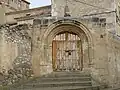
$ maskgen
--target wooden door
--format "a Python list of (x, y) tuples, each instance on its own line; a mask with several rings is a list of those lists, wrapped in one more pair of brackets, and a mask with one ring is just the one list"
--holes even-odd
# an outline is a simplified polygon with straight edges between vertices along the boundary
[(83, 65), (82, 48), (81, 40), (80, 39), (76, 34), (66, 32), (64, 33), (59, 34), (54, 38), (53, 43), (52, 51), (53, 57), (52, 55), (53, 59), (53, 70), (56, 71), (60, 71), (71, 70), (69, 71), (74, 70), (82, 70)]

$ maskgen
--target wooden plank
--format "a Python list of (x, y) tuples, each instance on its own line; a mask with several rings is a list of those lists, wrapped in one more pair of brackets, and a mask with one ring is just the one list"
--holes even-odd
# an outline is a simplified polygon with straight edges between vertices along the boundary
[(52, 58), (53, 70), (55, 71), (57, 69), (56, 66), (56, 62), (57, 50), (57, 42), (55, 41), (53, 41), (52, 46)]

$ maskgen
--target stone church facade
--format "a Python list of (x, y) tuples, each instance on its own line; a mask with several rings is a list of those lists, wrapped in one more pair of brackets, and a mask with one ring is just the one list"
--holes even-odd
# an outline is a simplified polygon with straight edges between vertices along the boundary
[[(120, 48), (119, 13), (119, 0), (83, 0), (85, 1), (77, 0), (52, 0), (51, 6), (48, 6), (37, 9), (26, 10), (6, 13), (6, 24), (1, 25), (0, 30), (0, 63), (0, 67), (1, 73), (8, 74), (8, 70), (13, 70), (20, 71), (19, 75), (25, 75), (29, 77), (38, 77), (52, 72), (61, 71), (69, 72), (72, 71), (77, 71), (89, 73), (91, 74), (93, 79), (94, 79), (93, 84), (100, 83), (98, 84), (104, 85), (113, 86), (111, 87), (119, 86), (120, 82)], [(36, 10), (34, 16), (32, 13)], [(24, 73), (24, 71), (28, 71), (28, 73)], [(30, 24), (28, 20), (32, 21)], [(19, 17), (20, 13), (22, 17)], [(24, 16), (23, 13), (26, 12)], [(25, 16), (26, 14), (29, 16)]]

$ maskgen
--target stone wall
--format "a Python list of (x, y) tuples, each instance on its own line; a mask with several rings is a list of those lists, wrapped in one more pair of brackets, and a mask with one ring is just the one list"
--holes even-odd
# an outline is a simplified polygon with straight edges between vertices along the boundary
[(6, 13), (6, 21), (7, 23), (11, 23), (26, 24), (33, 24), (34, 17), (35, 18), (37, 18), (45, 16), (50, 16), (51, 14), (51, 6), (43, 6), (45, 7), (40, 7), (31, 9), (18, 11)]
[[(1, 49), (3, 49), (5, 55), (9, 56), (8, 57), (7, 59), (3, 57), (2, 59), (1, 57), (1, 64), (4, 65), (4, 68), (2, 66), (1, 70), (3, 69), (7, 69), (8, 72), (10, 70), (7, 68), (12, 68), (13, 70), (17, 70), (15, 69), (16, 67), (18, 71), (20, 69), (24, 70), (26, 68), (30, 70), (31, 72), (33, 69), (34, 75), (35, 77), (49, 73), (53, 71), (52, 64), (52, 60), (51, 56), (52, 52), (52, 44), (48, 43), (54, 38), (50, 35), (54, 35), (56, 31), (54, 29), (54, 33), (49, 34), (49, 32), (52, 32), (53, 28), (49, 28), (54, 24), (55, 25), (60, 24), (59, 20), (63, 19), (64, 23), (66, 20), (66, 24), (70, 24), (72, 22), (67, 22), (67, 20), (73, 20), (73, 19), (78, 21), (82, 24), (86, 26), (82, 29), (85, 30), (85, 27), (89, 29), (88, 30), (92, 40), (90, 41), (88, 39), (88, 47), (90, 51), (88, 54), (88, 49), (85, 49), (84, 56), (84, 66), (83, 70), (87, 72), (90, 72), (95, 81), (96, 81), (100, 84), (105, 84), (110, 86), (114, 86), (119, 84), (119, 78), (120, 80), (119, 73), (120, 75), (119, 66), (119, 39), (116, 33), (115, 32), (115, 18), (114, 20), (115, 13), (114, 12), (111, 12), (100, 15), (97, 15), (89, 16), (78, 18), (74, 18), (70, 17), (65, 19), (66, 18), (60, 18), (48, 17), (34, 20), (34, 25), (32, 26), (33, 25), (10, 26), (2, 27), (1, 31), (1, 35), (5, 38), (1, 39), (2, 45)], [(23, 76), (27, 74), (22, 72), (21, 72)], [(77, 26), (80, 23), (75, 22)], [(6, 65), (5, 61), (9, 63)], [(7, 50), (11, 50), (8, 53)], [(13, 60), (9, 60), (10, 57)], [(5, 33), (3, 35), (2, 31), (3, 32)], [(15, 57), (14, 53), (15, 54), (17, 55)], [(31, 55), (32, 57), (32, 62), (31, 59)], [(90, 42), (91, 46), (89, 46)], [(84, 46), (87, 44), (83, 44)], [(58, 20), (58, 23), (54, 23), (57, 22)], [(46, 39), (44, 38), (47, 37)], [(32, 40), (32, 45), (31, 43)]]
[(1, 5), (0, 6), (0, 25), (5, 24), (5, 8), (2, 8), (5, 6)]
[[(53, 71), (52, 64), (52, 45), (51, 41), (52, 41), (54, 36), (60, 31), (64, 31), (59, 28), (60, 29), (54, 29), (57, 28), (59, 24), (60, 25), (67, 24), (79, 27), (81, 31), (85, 32), (87, 44), (83, 43), (84, 49), (83, 58), (84, 56), (83, 69), (86, 73), (87, 72), (91, 73), (93, 78), (95, 82), (97, 82), (100, 84), (108, 85), (113, 87), (119, 85), (120, 83), (120, 64), (119, 59), (120, 57), (119, 52), (120, 54), (119, 39), (119, 25), (117, 25), (116, 20), (116, 14), (115, 9), (117, 5), (117, 3), (115, 6), (114, 0), (86, 0), (82, 1), (78, 0), (71, 0), (67, 3), (70, 10), (71, 17), (63, 17), (64, 15), (65, 0), (52, 0), (53, 4), (52, 5), (52, 15), (58, 17), (43, 17), (34, 20), (34, 25), (26, 26), (27, 25), (17, 26), (10, 26), (2, 27), (1, 40), (1, 58), (0, 62), (2, 66), (1, 67), (1, 72), (3, 68), (4, 69), (8, 71), (9, 71), (9, 67), (10, 68), (14, 70), (14, 72), (21, 70), (20, 76), (23, 77), (28, 74), (24, 73), (26, 69), (30, 70), (29, 74), (32, 75), (31, 72), (33, 69), (34, 76), (39, 77), (37, 76), (43, 75), (49, 73)], [(46, 8), (48, 9), (40, 9), (33, 12), (34, 9), (29, 11), (29, 10), (17, 12), (9, 13), (5, 14), (9, 16), (7, 16), (7, 21), (10, 18), (14, 20), (16, 20), (13, 18), (17, 18), (17, 20), (23, 20), (23, 23), (28, 22), (24, 19), (28, 19), (27, 18), (26, 14), (30, 13), (33, 16), (37, 14), (43, 13), (44, 10), (46, 10), (50, 11), (50, 8)], [(73, 28), (73, 32), (80, 32), (75, 30), (77, 28)], [(7, 58), (3, 57), (7, 55)], [(67, 28), (70, 29), (72, 32), (71, 28)], [(31, 15), (29, 18), (30, 19)], [(73, 21), (72, 23), (70, 22)], [(31, 59), (32, 56), (32, 61)], [(8, 64), (5, 63), (7, 62)], [(95, 84), (94, 82), (92, 83)]]
[(120, 39), (117, 35), (110, 33), (109, 32), (108, 39), (108, 61), (109, 67), (108, 65), (109, 69), (109, 73), (111, 73), (111, 78), (114, 78), (112, 82), (111, 80), (111, 84), (115, 83), (113, 84), (115, 85), (116, 84), (117, 86), (117, 83), (120, 83), (120, 76), (119, 78), (120, 74), (120, 69), (119, 65), (120, 67), (120, 62), (119, 61), (120, 57), (119, 52), (120, 54), (120, 49), (119, 45), (120, 43)]
[[(114, 86), (119, 84), (118, 75), (119, 77), (119, 63), (116, 68), (116, 65), (117, 63), (115, 59), (117, 56), (119, 59), (119, 54), (118, 50), (117, 52), (115, 51), (119, 49), (114, 49), (113, 47), (119, 46), (119, 43), (116, 43), (112, 42), (117, 40), (113, 39), (110, 39), (109, 36), (113, 38), (115, 34), (117, 36), (115, 27), (116, 23), (115, 16), (116, 16), (115, 12), (109, 12), (105, 13), (97, 15), (86, 16), (79, 18), (66, 17), (66, 21), (69, 25), (69, 21), (68, 23), (67, 20), (72, 20), (72, 19), (76, 20), (80, 22), (87, 27), (90, 32), (92, 40), (93, 41), (87, 41), (93, 45), (88, 47), (90, 48), (90, 53), (87, 55), (86, 53), (84, 57), (85, 58), (84, 65), (84, 71), (89, 72), (93, 75), (92, 76), (95, 80), (97, 83), (106, 85), (105, 84), (110, 86)], [(56, 18), (52, 17), (51, 18), (47, 18), (35, 20), (34, 24), (33, 37), (33, 44), (32, 61), (34, 69), (35, 76), (46, 74), (53, 71), (52, 66), (52, 60), (51, 55), (52, 51), (51, 50), (52, 44), (51, 44), (46, 43), (52, 41), (52, 37), (49, 37), (48, 40), (44, 39), (44, 38), (50, 30), (49, 26), (50, 27), (53, 24), (58, 25), (56, 24), (60, 24), (59, 20), (63, 20), (63, 23), (65, 18), (59, 18), (61, 17)], [(44, 24), (40, 22), (47, 21), (47, 22), (48, 23)], [(55, 24), (55, 21), (57, 22), (58, 20), (58, 23)], [(52, 35), (54, 36), (54, 31)], [(88, 51), (86, 50), (85, 52), (87, 53)], [(77, 22), (76, 25), (78, 24)], [(52, 33), (52, 28), (51, 31)], [(44, 40), (46, 41), (43, 41)], [(118, 62), (118, 59), (117, 60)]]
[(4, 25), (0, 27), (1, 35), (1, 39), (0, 41), (1, 45), (0, 50), (1, 48), (0, 55), (0, 71), (4, 76), (5, 77), (3, 83), (3, 84), (7, 85), (5, 84), (10, 84), (20, 81), (22, 79), (29, 79), (27, 78), (31, 77), (32, 73), (31, 56), (31, 35), (30, 37), (31, 33), (30, 28), (32, 26), (24, 25), (15, 26), (17, 25), (10, 26), (8, 25)]
[(23, 0), (19, 1), (20, 0), (15, 1), (9, 0), (0, 0), (1, 3), (5, 5), (7, 13), (8, 12), (13, 11), (17, 11), (22, 10), (29, 9), (29, 7), (30, 3), (27, 1)]
[[(90, 1), (86, 0), (81, 0), (83, 1), (79, 0), (68, 0), (67, 2), (68, 8), (69, 6), (70, 15), (73, 17), (80, 17), (80, 16), (92, 14), (105, 12), (108, 11), (115, 11), (116, 7), (115, 2), (114, 0), (88, 0)], [(62, 1), (56, 0), (52, 0), (52, 16), (64, 17), (62, 16), (64, 16), (64, 9), (66, 4), (66, 0), (60, 0)]]

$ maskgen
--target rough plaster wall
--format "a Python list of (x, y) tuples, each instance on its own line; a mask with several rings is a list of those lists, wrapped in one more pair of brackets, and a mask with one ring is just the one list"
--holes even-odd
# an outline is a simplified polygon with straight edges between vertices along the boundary
[[(119, 53), (115, 53), (117, 52), (113, 49), (110, 49), (116, 45), (120, 45), (118, 43), (116, 44), (110, 44), (114, 42), (110, 41), (108, 41), (109, 37), (108, 38), (107, 33), (111, 32), (112, 33), (115, 35), (116, 30), (115, 25), (116, 25), (115, 18), (115, 13), (110, 13), (112, 14), (107, 14), (92, 16), (93, 17), (106, 18), (106, 26), (104, 27), (100, 27), (102, 26), (97, 25), (93, 22), (85, 23), (84, 21), (83, 24), (87, 27), (88, 27), (92, 34), (94, 45), (93, 49), (94, 51), (94, 58), (92, 60), (91, 67), (90, 71), (92, 71), (92, 75), (96, 82), (97, 81), (98, 83), (105, 84), (110, 84), (108, 85), (113, 86), (118, 85), (118, 80), (117, 78), (119, 75), (117, 70), (115, 58), (117, 57), (118, 58), (117, 56), (119, 56)], [(102, 35), (103, 37), (100, 36)], [(113, 46), (108, 46), (111, 45)], [(111, 36), (113, 36), (112, 34)], [(110, 59), (109, 57), (110, 55)], [(119, 67), (119, 64), (118, 65)]]
[(119, 37), (120, 35), (120, 24), (118, 22), (116, 25), (116, 33)]
[(13, 9), (9, 8), (11, 7), (5, 6), (5, 11), (6, 13), (11, 12), (15, 12), (17, 10)]
[(111, 78), (114, 78), (114, 81), (110, 83), (114, 84), (113, 83), (113, 82), (116, 83), (120, 83), (120, 76), (119, 78), (120, 74), (120, 63), (119, 61), (120, 57), (120, 53), (119, 55), (120, 51), (120, 44), (119, 46), (120, 42), (120, 38), (117, 36), (112, 34), (112, 36), (110, 33), (108, 41), (109, 43), (108, 47), (109, 45), (108, 49), (109, 53), (108, 51), (109, 65), (109, 71), (112, 75)]
[[(117, 37), (119, 30), (119, 26), (116, 25), (116, 15), (114, 12), (113, 14), (109, 14), (103, 17), (106, 17), (106, 27), (104, 28), (93, 28), (93, 30), (97, 29), (96, 30), (93, 35), (94, 39), (94, 55), (95, 57), (93, 63), (93, 65), (94, 63), (92, 71), (94, 78), (99, 81), (110, 85), (111, 86), (116, 86), (118, 85), (119, 87), (119, 81), (120, 83), (119, 77), (120, 73), (119, 72), (119, 64), (120, 66), (119, 60), (120, 56), (119, 54), (120, 50), (118, 49), (120, 49), (119, 44), (120, 44), (119, 42), (120, 40), (118, 36)], [(102, 38), (100, 38), (100, 34), (101, 35), (105, 36)]]
[[(102, 27), (98, 25), (95, 24), (95, 22), (91, 22), (91, 20), (85, 21), (86, 20), (81, 21), (90, 31), (92, 35), (94, 44), (93, 49), (94, 53), (94, 57), (92, 61), (89, 66), (89, 64), (88, 60), (86, 53), (84, 57), (86, 61), (84, 61), (84, 68), (87, 67), (89, 67), (85, 69), (90, 69), (88, 70), (92, 71), (92, 76), (98, 81), (103, 84), (108, 84), (112, 86), (117, 85), (120, 81), (120, 58), (120, 54), (119, 56), (120, 51), (119, 40), (114, 39), (114, 38), (113, 34), (114, 34), (117, 32), (119, 35), (119, 27), (118, 25), (116, 30), (116, 27), (115, 29), (116, 23), (115, 13), (99, 15), (89, 17), (85, 17), (90, 19), (93, 17), (106, 18), (106, 27)], [(42, 75), (48, 73), (52, 71), (52, 64), (50, 56), (51, 50), (50, 45), (49, 49), (46, 44), (47, 43), (42, 42), (43, 36), (45, 32), (47, 29), (47, 27), (42, 27), (39, 25), (34, 25), (33, 34), (33, 38), (32, 55), (34, 56), (32, 61), (34, 73), (36, 73), (35, 77), (36, 76)], [(1, 58), (0, 62), (4, 64), (2, 65), (5, 65), (5, 68), (7, 68), (11, 67), (11, 61), (7, 59), (10, 58), (13, 60), (16, 52), (12, 52), (11, 54), (11, 51), (16, 51), (16, 44), (10, 43), (5, 43), (4, 38), (4, 36), (0, 38), (0, 45), (1, 53), (3, 54), (0, 54)], [(93, 8), (86, 6), (86, 9), (84, 5), (84, 11), (83, 8), (83, 4), (81, 4), (75, 3), (76, 7), (73, 8), (74, 5), (70, 4), (69, 5), (71, 12), (73, 17), (74, 16), (80, 16), (85, 14), (89, 14), (97, 12), (97, 11), (100, 12), (104, 11), (103, 9), (99, 10), (95, 8)], [(63, 0), (59, 1), (54, 1), (53, 7), (53, 11), (56, 11), (53, 13), (53, 17), (54, 15), (63, 16), (63, 8), (65, 4)], [(114, 6), (113, 3), (110, 3), (114, 1), (112, 0), (109, 2), (103, 0), (101, 3), (97, 1), (94, 3), (99, 3), (100, 6), (106, 8), (111, 9), (111, 11), (114, 10)], [(88, 2), (91, 4), (94, 1), (92, 0)], [(109, 32), (114, 33), (111, 35), (109, 37)], [(61, 12), (56, 12), (59, 10), (61, 7)], [(86, 48), (85, 53), (87, 52), (87, 49)], [(90, 12), (92, 11), (92, 8), (94, 12)], [(79, 10), (80, 12), (78, 13), (77, 11)], [(106, 3), (109, 3), (109, 4), (106, 5)], [(103, 35), (103, 38), (100, 36)], [(3, 56), (7, 56), (8, 57), (3, 57)], [(55, 10), (54, 8), (55, 6), (56, 8)], [(8, 62), (8, 66), (7, 64)]]
[(120, 5), (120, 0), (116, 0), (116, 33), (119, 37), (120, 35), (120, 12), (119, 14), (120, 11), (120, 7), (119, 9)]
[[(116, 39), (113, 39), (114, 36), (112, 35), (116, 35), (116, 16), (115, 12), (110, 12), (112, 13), (107, 13), (96, 15), (83, 17), (85, 18), (79, 21), (86, 26), (90, 31), (92, 35), (93, 41), (93, 45), (92, 49), (94, 52), (93, 57), (91, 62), (89, 63), (87, 56), (86, 54), (84, 57), (85, 58), (84, 65), (84, 70), (87, 71), (91, 71), (92, 76), (95, 80), (96, 81), (101, 84), (105, 84), (110, 86), (114, 86), (118, 85), (120, 81), (119, 80), (120, 71), (119, 69), (120, 65), (119, 58), (120, 57), (119, 52), (119, 43), (114, 42), (112, 42)], [(37, 40), (41, 40), (43, 35), (44, 35), (45, 30), (47, 30), (46, 27), (42, 28), (38, 25), (37, 24), (35, 29), (34, 27), (35, 34), (33, 35), (34, 39), (34, 45), (35, 43), (34, 52), (36, 52), (32, 55), (35, 55), (36, 58), (33, 58), (39, 61), (37, 61), (33, 62), (37, 64), (40, 69), (35, 69), (38, 71), (35, 72), (39, 71), (38, 75), (46, 72), (47, 73), (49, 72), (47, 71), (52, 71), (52, 68), (47, 68), (46, 69), (44, 68), (48, 66), (50, 67), (51, 64), (49, 63), (52, 63), (49, 56), (50, 54), (51, 53), (52, 53), (50, 49), (47, 48), (49, 47), (44, 47), (47, 45), (43, 45), (46, 43), (40, 41), (38, 42)], [(98, 22), (100, 21), (96, 22), (92, 21), (93, 17), (94, 19), (96, 17), (100, 18), (104, 18), (106, 19), (105, 26), (101, 26), (103, 25)], [(40, 66), (37, 62), (42, 63), (42, 66)], [(109, 33), (111, 33), (113, 34), (109, 36)], [(109, 38), (112, 38), (112, 39), (109, 40)], [(87, 50), (84, 51), (87, 52)], [(37, 54), (38, 52), (39, 54), (39, 55)], [(119, 40), (117, 41), (119, 42)], [(48, 51), (48, 55), (47, 53)], [(37, 68), (37, 66), (35, 67)], [(38, 38), (39, 36), (39, 39)], [(116, 47), (118, 48), (115, 48)], [(48, 49), (45, 49), (46, 48)], [(43, 53), (40, 53), (41, 52)]]
[[(14, 78), (19, 77), (23, 78), (27, 78), (31, 77), (32, 73), (31, 64), (31, 35), (30, 27), (32, 26), (26, 25), (11, 26), (7, 25), (1, 25), (0, 28), (0, 38), (1, 36), (0, 41), (0, 72), (4, 74), (6, 78), (10, 78), (5, 82), (6, 85), (11, 84), (17, 81), (17, 82), (19, 82), (19, 78), (18, 79), (18, 80)], [(12, 73), (12, 77), (9, 77), (10, 72)], [(28, 28), (29, 26), (29, 30)], [(4, 73), (3, 71), (4, 69)]]
[(11, 42), (7, 42), (5, 36), (5, 32), (3, 31), (1, 31), (1, 35), (0, 46), (0, 56), (1, 60), (0, 63), (1, 63), (0, 67), (1, 71), (3, 69), (10, 70), (8, 69), (12, 68), (12, 64), (13, 60), (17, 57), (17, 44)]
[(97, 83), (105, 84), (111, 86), (115, 86), (119, 85), (119, 59), (119, 43), (115, 43), (113, 39), (111, 40), (109, 40), (109, 39), (106, 35), (102, 38), (100, 38), (100, 32), (95, 33), (93, 34), (94, 40), (94, 55), (93, 64), (91, 69), (93, 78), (97, 81), (99, 82)]
[(35, 74), (35, 76), (39, 76), (47, 73), (52, 72), (52, 65), (51, 58), (50, 60), (47, 52), (51, 53), (53, 52), (47, 51), (46, 52), (47, 46), (46, 48), (47, 44), (46, 46), (44, 42), (46, 41), (44, 41), (42, 42), (43, 37), (46, 29), (48, 28), (46, 27), (43, 26), (43, 27), (39, 25), (34, 25), (33, 33), (32, 38), (32, 58), (33, 70)]
[[(87, 15), (91, 14), (104, 12), (107, 11), (114, 11), (115, 9), (115, 4), (114, 0), (81, 0), (83, 1), (79, 0), (68, 0), (68, 5), (70, 12), (71, 16), (76, 17), (82, 16), (83, 15)], [(52, 16), (60, 16), (58, 17), (64, 16), (64, 8), (66, 4), (66, 0), (52, 0)]]
[(116, 23), (116, 33), (119, 37), (120, 35), (120, 12), (119, 14), (120, 10), (120, 7), (119, 9), (120, 5), (120, 0), (116, 0), (116, 19), (115, 17)]
[(100, 31), (96, 31), (93, 35), (94, 39), (94, 55), (93, 64), (92, 71), (93, 77), (101, 83), (105, 84), (108, 83), (108, 77), (107, 79), (108, 75), (108, 68), (107, 61), (108, 63), (107, 59), (108, 61), (107, 56), (108, 52), (107, 52), (106, 37), (103, 36), (103, 38), (100, 37), (100, 34), (104, 33)]
[(0, 25), (3, 24), (5, 24), (5, 10), (1, 4), (0, 6)]
[[(105, 17), (106, 19), (106, 26), (105, 28), (97, 27), (94, 28), (94, 26), (92, 27), (93, 31), (91, 31), (92, 33), (94, 44), (94, 56), (92, 68), (91, 71), (92, 69), (92, 74), (94, 78), (103, 84), (103, 83), (105, 84), (109, 84), (110, 86), (114, 86), (119, 84), (118, 81), (117, 77), (119, 76), (116, 65), (117, 62), (116, 62), (115, 58), (119, 58), (116, 56), (119, 56), (119, 53), (116, 53), (119, 51), (115, 52), (117, 51), (112, 47), (116, 47), (114, 46), (119, 45), (118, 43), (114, 44), (113, 43), (114, 39), (113, 41), (109, 41), (109, 37), (110, 38), (114, 36), (112, 35), (116, 35), (116, 31), (115, 24), (116, 26), (115, 18), (115, 14), (113, 13), (111, 14), (107, 14), (102, 17)], [(108, 35), (110, 32), (113, 33), (110, 37)], [(103, 38), (100, 36), (103, 35)]]
[[(18, 22), (18, 25), (20, 23), (21, 24), (28, 23), (32, 23), (33, 24), (32, 20), (33, 22), (33, 18), (39, 17), (40, 15), (43, 16), (44, 15), (45, 16), (52, 13), (50, 13), (51, 11), (51, 7), (49, 6), (47, 6), (43, 8), (40, 7), (36, 9), (32, 9), (34, 10), (30, 9), (23, 11), (18, 12), (20, 11), (16, 12), (11, 13), (13, 12), (7, 13), (6, 14), (6, 21), (7, 23), (14, 22)], [(18, 19), (18, 21), (14, 18), (20, 18), (20, 22)], [(28, 17), (27, 14), (30, 14)], [(31, 18), (31, 19), (30, 20), (30, 18)]]
[(120, 0), (115, 0), (115, 8), (117, 12), (118, 17), (119, 16), (119, 12)]
[(16, 58), (18, 53), (17, 52), (17, 48), (18, 50), (17, 44), (12, 43), (10, 42), (6, 42), (6, 41), (2, 43), (3, 45), (1, 47), (1, 52), (2, 50), (1, 55), (2, 55), (1, 58), (1, 68), (6, 70), (6, 71), (10, 69), (11, 68), (13, 68), (12, 64), (13, 64), (14, 59)]
[[(96, 81), (99, 83), (103, 84), (107, 84), (109, 83), (108, 79), (109, 80), (108, 68), (107, 61), (108, 60), (107, 57), (108, 56), (107, 53), (108, 53), (107, 51), (106, 36), (105, 38), (104, 33), (106, 33), (106, 27), (96, 26), (94, 26), (94, 22), (89, 22), (88, 24), (86, 23), (83, 24), (86, 25), (88, 27), (92, 34), (94, 45), (93, 49), (94, 53), (94, 58), (93, 58), (91, 63), (89, 64), (92, 64), (88, 67), (91, 68), (88, 70), (92, 71), (91, 73), (93, 77), (95, 80)], [(103, 35), (103, 38), (101, 38), (101, 35)]]
[[(18, 53), (16, 58), (10, 63), (14, 63), (12, 62), (19, 64), (20, 64), (21, 61), (18, 60), (21, 59), (23, 64), (24, 62), (28, 61), (28, 62), (32, 59), (30, 58), (31, 56), (31, 40), (30, 42), (31, 38), (31, 34), (30, 27), (32, 26), (25, 24), (22, 25), (19, 25), (14, 27), (14, 25), (11, 29), (11, 27), (7, 28), (10, 30), (8, 30), (6, 39), (8, 43), (10, 42), (16, 44), (17, 46), (16, 45), (17, 49), (17, 53)], [(14, 47), (13, 44), (12, 46)], [(29, 30), (28, 28), (29, 26)]]

